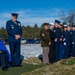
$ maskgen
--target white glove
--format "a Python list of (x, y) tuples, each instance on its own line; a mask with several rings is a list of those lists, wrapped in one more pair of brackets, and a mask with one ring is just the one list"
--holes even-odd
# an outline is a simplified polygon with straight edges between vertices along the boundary
[(66, 43), (64, 42), (65, 47), (66, 45)]
[(74, 42), (71, 43), (74, 44)]
[(65, 41), (65, 38), (62, 40)]

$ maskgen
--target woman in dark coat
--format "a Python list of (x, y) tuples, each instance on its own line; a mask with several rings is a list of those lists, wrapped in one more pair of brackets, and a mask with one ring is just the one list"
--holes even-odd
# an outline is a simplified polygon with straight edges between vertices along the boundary
[(56, 36), (53, 30), (54, 26), (53, 22), (52, 24), (51, 22), (50, 25), (48, 32), (49, 30), (49, 33), (51, 40), (50, 50), (49, 55), (49, 59), (50, 63), (54, 63), (55, 61), (56, 52), (55, 49), (55, 41), (57, 41)]

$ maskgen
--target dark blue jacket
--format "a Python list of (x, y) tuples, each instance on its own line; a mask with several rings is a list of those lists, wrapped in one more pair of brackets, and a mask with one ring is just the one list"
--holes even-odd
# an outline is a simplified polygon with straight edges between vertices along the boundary
[(75, 44), (75, 31), (73, 30), (71, 30), (71, 32), (72, 44)]
[(71, 41), (70, 36), (70, 32), (63, 30), (63, 37), (65, 40), (64, 41), (68, 46), (70, 43), (70, 39)]
[(11, 57), (7, 49), (2, 40), (0, 40), (0, 51), (5, 51), (7, 53), (8, 57), (8, 61), (11, 62)]
[[(8, 40), (9, 42), (16, 41), (18, 41), (15, 39), (15, 35), (19, 35), (22, 36), (22, 30), (21, 23), (18, 21), (16, 21), (16, 23), (11, 20), (9, 20), (8, 22), (7, 20), (6, 27), (8, 34)], [(17, 40), (19, 41), (21, 40), (21, 39)]]
[(59, 42), (61, 37), (62, 37), (61, 32), (59, 28), (54, 27), (54, 32), (56, 36), (58, 42)]

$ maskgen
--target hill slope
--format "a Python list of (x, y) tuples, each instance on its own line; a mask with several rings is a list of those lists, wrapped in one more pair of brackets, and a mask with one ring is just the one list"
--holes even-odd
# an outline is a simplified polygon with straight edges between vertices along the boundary
[[(75, 75), (75, 64), (71, 65), (60, 64), (60, 62), (58, 62), (56, 63), (44, 66), (41, 68), (39, 68), (33, 71), (26, 73), (21, 74), (23, 75)], [(34, 62), (34, 61), (33, 60), (33, 62)]]

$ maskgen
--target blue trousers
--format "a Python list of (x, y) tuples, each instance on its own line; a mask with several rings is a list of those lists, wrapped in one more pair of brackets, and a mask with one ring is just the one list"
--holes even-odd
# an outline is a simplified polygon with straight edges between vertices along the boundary
[(60, 42), (57, 42), (56, 45), (56, 61), (59, 61), (60, 60), (60, 56), (59, 58), (60, 54), (59, 51), (60, 53)]
[(72, 47), (72, 57), (75, 57), (75, 44), (73, 44)]
[(60, 60), (63, 59), (64, 51), (64, 46), (61, 42), (60, 47), (59, 55), (61, 56), (59, 56)]
[(20, 41), (16, 41), (14, 42), (9, 42), (10, 51), (11, 57), (11, 62), (12, 66), (15, 66), (20, 65)]
[(64, 45), (64, 52), (63, 59), (68, 59), (69, 57), (69, 45)]

